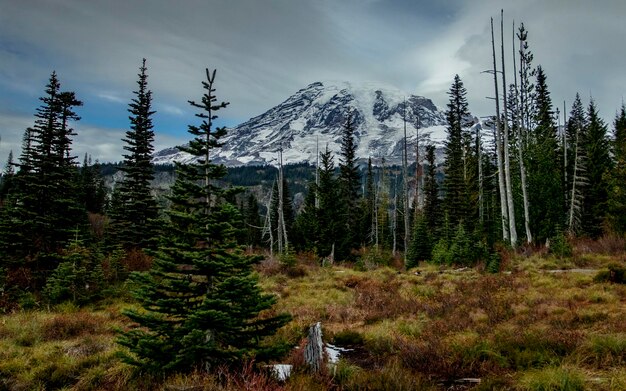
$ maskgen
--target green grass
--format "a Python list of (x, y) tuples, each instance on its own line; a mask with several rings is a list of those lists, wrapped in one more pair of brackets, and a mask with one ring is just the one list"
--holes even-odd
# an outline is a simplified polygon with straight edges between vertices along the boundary
[(125, 296), (118, 296), (86, 308), (64, 304), (48, 310), (32, 310), (0, 316), (0, 389), (142, 390), (177, 389), (236, 390), (249, 383), (251, 390), (323, 390), (331, 388), (346, 390), (444, 389), (457, 378), (466, 377), (483, 379), (476, 389), (551, 390), (626, 390), (626, 325), (623, 320), (626, 285), (594, 280), (594, 274), (547, 273), (546, 269), (557, 267), (603, 268), (612, 263), (625, 263), (616, 256), (575, 252), (571, 258), (558, 259), (549, 255), (511, 256), (505, 265), (505, 273), (493, 275), (476, 269), (461, 271), (429, 265), (407, 271), (386, 267), (359, 270), (341, 265), (321, 268), (301, 261), (293, 267), (299, 270), (298, 274), (266, 264), (259, 270), (261, 287), (277, 296), (276, 312), (290, 312), (294, 319), (273, 338), (301, 344), (311, 323), (321, 321), (326, 340), (355, 347), (357, 353), (345, 356), (335, 370), (316, 377), (306, 372), (296, 350), (285, 359), (297, 366), (294, 377), (283, 384), (250, 369), (242, 375), (224, 369), (220, 375), (202, 373), (176, 374), (164, 379), (147, 378), (119, 361), (114, 331), (129, 324), (120, 311), (135, 305)]

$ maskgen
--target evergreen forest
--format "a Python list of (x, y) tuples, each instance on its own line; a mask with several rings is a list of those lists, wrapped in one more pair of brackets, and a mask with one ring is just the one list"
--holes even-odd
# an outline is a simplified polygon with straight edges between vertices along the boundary
[[(128, 110), (128, 128), (122, 140), (124, 153), (116, 164), (75, 156), (71, 147), (81, 107), (80, 93), (63, 89), (61, 76), (52, 71), (30, 126), (24, 130), (20, 155), (10, 154), (0, 178), (0, 312), (0, 390), (27, 389), (301, 390), (524, 389), (541, 390), (626, 389), (625, 263), (626, 245), (626, 106), (622, 103), (610, 124), (594, 101), (575, 94), (566, 114), (550, 94), (549, 74), (532, 55), (530, 35), (523, 24), (515, 31), (511, 79), (507, 85), (504, 55), (493, 38), (494, 115), (479, 121), (472, 116), (463, 79), (452, 74), (445, 111), (447, 136), (443, 147), (425, 141), (415, 157), (404, 148), (401, 165), (387, 165), (384, 159), (356, 155), (358, 130), (350, 114), (344, 118), (340, 153), (321, 150), (318, 162), (229, 168), (211, 161), (229, 129), (215, 125), (230, 103), (219, 100), (220, 82), (217, 70), (200, 71), (203, 96), (189, 98), (196, 115), (189, 119), (188, 143), (178, 148), (194, 157), (190, 163), (154, 166), (155, 113), (147, 60), (141, 61)], [(308, 327), (321, 321), (324, 341), (346, 349), (339, 360), (311, 369), (306, 357)], [(268, 364), (289, 363), (291, 378), (278, 380)], [(154, 190), (156, 174), (172, 175), (167, 191)]]

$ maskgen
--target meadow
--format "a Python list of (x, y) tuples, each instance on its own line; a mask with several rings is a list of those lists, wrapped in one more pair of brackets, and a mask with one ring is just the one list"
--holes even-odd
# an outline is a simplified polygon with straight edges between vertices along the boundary
[(400, 259), (364, 251), (359, 264), (319, 265), (314, 256), (300, 255), (288, 266), (279, 260), (267, 258), (257, 266), (261, 287), (277, 296), (277, 304), (271, 311), (292, 313), (292, 321), (272, 337), (302, 347), (310, 324), (321, 322), (325, 341), (351, 350), (342, 355), (337, 365), (316, 374), (309, 373), (298, 348), (281, 362), (294, 365), (292, 376), (285, 382), (278, 381), (260, 363), (250, 362), (242, 368), (217, 368), (210, 374), (197, 371), (157, 378), (140, 372), (120, 361), (120, 348), (115, 342), (117, 331), (129, 327), (129, 321), (120, 311), (134, 305), (127, 285), (119, 286), (100, 302), (81, 308), (71, 304), (17, 311), (0, 316), (0, 390), (424, 390), (626, 390), (626, 284), (614, 282), (609, 269), (618, 271), (626, 265), (623, 239), (604, 238), (597, 241), (579, 241), (574, 243), (572, 256), (558, 257), (543, 249), (501, 250), (502, 261), (499, 273), (488, 273), (482, 265), (472, 268), (456, 268), (427, 264), (405, 271)]

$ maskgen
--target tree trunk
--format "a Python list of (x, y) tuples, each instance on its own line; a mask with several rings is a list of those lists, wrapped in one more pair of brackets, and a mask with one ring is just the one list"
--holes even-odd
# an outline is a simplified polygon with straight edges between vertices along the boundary
[(304, 359), (311, 369), (313, 373), (318, 373), (321, 371), (324, 357), (323, 356), (324, 351), (323, 350), (321, 323), (319, 321), (310, 327), (308, 335), (308, 340), (304, 350)]
[[(514, 77), (515, 88), (518, 111), (516, 118), (516, 127), (518, 132), (517, 139), (517, 148), (521, 182), (523, 201), (524, 217), (524, 221), (526, 240), (529, 245), (532, 241), (532, 235), (529, 224), (529, 207), (526, 180), (526, 171), (523, 156), (523, 139), (524, 135), (523, 128), (523, 110), (524, 110), (522, 97), (518, 88), (515, 52), (515, 25), (513, 22), (513, 32), (512, 47), (513, 55)], [(521, 56), (519, 61), (522, 61)], [(520, 72), (522, 70), (520, 66)]]
[(500, 201), (502, 232), (503, 240), (508, 241), (509, 239), (508, 224), (508, 213), (504, 179), (503, 164), (502, 148), (500, 115), (498, 85), (494, 35), (493, 26), (493, 18), (491, 18), (492, 53), (493, 55), (493, 70), (495, 94), (496, 110), (496, 129), (495, 133), (498, 178), (498, 182), (500, 197)]
[(501, 48), (502, 70), (503, 95), (504, 115), (504, 140), (503, 145), (504, 153), (505, 185), (506, 189), (507, 207), (509, 226), (510, 243), (512, 247), (516, 247), (517, 243), (517, 237), (515, 215), (511, 179), (509, 148), (509, 136), (508, 115), (506, 85), (506, 76), (504, 54), (503, 13), (503, 10), (501, 10)]

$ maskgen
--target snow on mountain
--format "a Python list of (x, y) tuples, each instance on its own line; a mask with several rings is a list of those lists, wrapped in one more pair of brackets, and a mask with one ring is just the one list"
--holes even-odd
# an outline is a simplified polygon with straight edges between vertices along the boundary
[[(407, 94), (395, 88), (375, 83), (316, 82), (297, 92), (282, 103), (264, 113), (228, 130), (223, 147), (214, 153), (214, 162), (233, 166), (257, 164), (277, 164), (278, 150), (283, 147), (283, 163), (315, 162), (317, 147), (321, 152), (327, 147), (335, 153), (339, 153), (341, 135), (348, 113), (352, 112), (356, 129), (357, 157), (363, 161), (370, 157), (377, 159), (383, 157), (390, 163), (401, 163), (405, 121), (407, 131), (409, 151), (414, 151), (418, 120), (421, 138), (428, 138), (439, 147), (445, 138), (445, 115), (428, 98)], [(154, 163), (170, 163), (174, 161), (188, 162), (192, 157), (173, 148), (168, 148), (155, 154)]]

